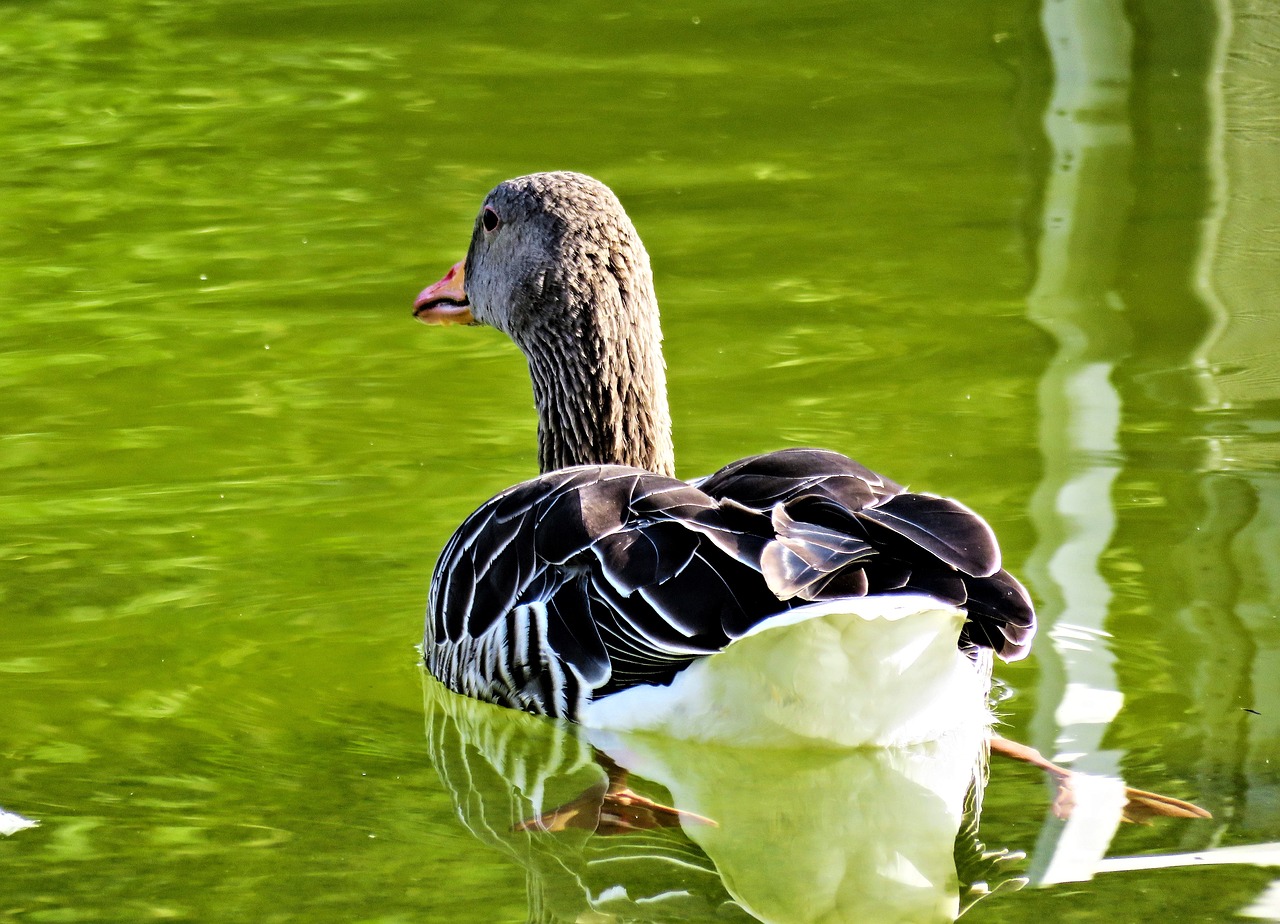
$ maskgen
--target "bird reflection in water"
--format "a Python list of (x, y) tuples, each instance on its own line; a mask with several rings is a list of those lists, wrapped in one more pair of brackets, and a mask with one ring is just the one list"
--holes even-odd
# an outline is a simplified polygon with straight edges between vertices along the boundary
[(608, 734), (500, 708), (454, 694), (424, 673), (427, 734), (432, 759), (466, 829), (527, 869), (531, 921), (740, 921), (745, 922), (952, 921), (983, 895), (1023, 884), (1009, 868), (1021, 855), (987, 850), (977, 837), (977, 821), (985, 772), (986, 742), (981, 735), (957, 735), (917, 747), (890, 749), (755, 749), (715, 746), (648, 735)]

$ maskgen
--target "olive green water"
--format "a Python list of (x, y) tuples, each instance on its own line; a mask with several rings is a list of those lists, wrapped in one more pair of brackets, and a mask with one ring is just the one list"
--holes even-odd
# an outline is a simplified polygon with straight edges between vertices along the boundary
[[(481, 833), (467, 792), (500, 794), (501, 783), (457, 764), (414, 652), (434, 553), (477, 502), (534, 471), (532, 407), (520, 355), (494, 331), (424, 329), (410, 320), (412, 297), (462, 255), (481, 196), (502, 177), (553, 167), (590, 171), (617, 190), (651, 251), (665, 327), (680, 471), (690, 477), (757, 450), (806, 443), (838, 448), (914, 487), (956, 495), (989, 517), (1047, 625), (1029, 662), (1001, 668), (1009, 733), (1098, 776), (1196, 801), (1216, 818), (1110, 829), (1107, 819), (1053, 820), (1046, 784), (1030, 769), (995, 763), (981, 826), (987, 846), (1027, 852), (1011, 869), (1032, 885), (981, 901), (966, 921), (1280, 920), (1267, 889), (1280, 872), (1227, 848), (1280, 842), (1280, 301), (1275, 292), (1280, 148), (1273, 113), (1277, 13), (1261, 2), (988, 2), (961, 4), (662, 5), (162, 2), (0, 4), (0, 808), (40, 824), (0, 838), (0, 919), (22, 921), (597, 921), (558, 865), (511, 847), (519, 812)], [(689, 855), (685, 881), (650, 887), (710, 896), (682, 920), (748, 920), (697, 846), (669, 831), (666, 844)], [(1152, 856), (1153, 871), (1112, 870), (1103, 857)], [(542, 732), (517, 722), (497, 733), (542, 749)], [(794, 882), (791, 869), (763, 864), (750, 877)], [(571, 847), (599, 858), (612, 843), (599, 837)], [(1179, 867), (1185, 854), (1219, 863)]]

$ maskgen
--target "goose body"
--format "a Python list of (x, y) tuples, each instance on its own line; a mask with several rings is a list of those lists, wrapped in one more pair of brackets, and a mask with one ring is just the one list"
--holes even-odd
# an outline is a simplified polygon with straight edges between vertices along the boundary
[(647, 255), (621, 205), (604, 185), (577, 173), (551, 173), (511, 179), (491, 191), (478, 216), (466, 259), (418, 297), (414, 315), (428, 323), (480, 323), (502, 329), (523, 349), (528, 361), (539, 419), (540, 476), (504, 491), (480, 506), (448, 540), (433, 573), (424, 640), (426, 665), (448, 688), (480, 699), (603, 728), (662, 731), (684, 737), (752, 744), (825, 743), (850, 746), (914, 743), (989, 720), (985, 700), (992, 653), (1009, 660), (1026, 655), (1036, 623), (1027, 592), (1001, 566), (999, 547), (985, 520), (955, 500), (909, 491), (837, 452), (793, 448), (740, 460), (692, 484), (675, 479), (660, 331)]

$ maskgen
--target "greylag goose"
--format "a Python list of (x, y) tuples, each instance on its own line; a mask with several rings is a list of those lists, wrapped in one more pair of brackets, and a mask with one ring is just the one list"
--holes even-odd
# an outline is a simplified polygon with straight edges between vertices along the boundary
[(413, 314), (427, 324), (485, 324), (506, 333), (527, 357), (537, 414), (540, 476), (503, 491), (471, 513), (446, 544), (432, 575), (423, 647), (428, 670), (453, 691), (506, 706), (615, 730), (657, 730), (687, 738), (749, 744), (899, 745), (931, 740), (958, 726), (986, 723), (992, 653), (1009, 661), (1026, 655), (1034, 632), (1035, 616), (1027, 592), (1002, 566), (996, 539), (986, 521), (957, 501), (906, 489), (833, 450), (792, 448), (746, 458), (693, 483), (676, 480), (658, 310), (647, 253), (621, 204), (604, 184), (581, 174), (554, 171), (507, 180), (489, 192), (476, 219), (466, 258), (418, 296)]

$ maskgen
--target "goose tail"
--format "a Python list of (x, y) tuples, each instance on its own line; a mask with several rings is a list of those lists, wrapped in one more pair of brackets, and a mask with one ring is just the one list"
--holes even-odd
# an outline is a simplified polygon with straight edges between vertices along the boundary
[(974, 658), (956, 646), (966, 618), (964, 611), (924, 594), (841, 598), (794, 608), (764, 621), (715, 656), (694, 662), (666, 686), (640, 685), (591, 701), (579, 718), (585, 726), (618, 731), (654, 732), (680, 738), (753, 747), (906, 747), (954, 734), (984, 734), (993, 722), (989, 706), (990, 656)]

